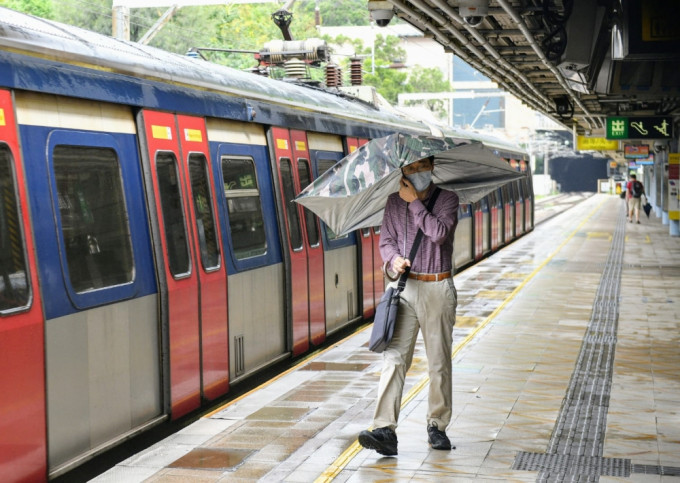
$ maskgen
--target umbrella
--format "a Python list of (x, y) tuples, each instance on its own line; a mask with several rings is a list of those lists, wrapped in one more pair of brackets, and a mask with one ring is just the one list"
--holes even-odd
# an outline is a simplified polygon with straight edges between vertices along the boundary
[(339, 236), (357, 229), (380, 225), (387, 196), (392, 193), (398, 191), (401, 174), (400, 168), (424, 158), (434, 156), (433, 180), (436, 185), (457, 193), (461, 203), (472, 203), (506, 183), (523, 175), (512, 168), (496, 154), (479, 142), (461, 138), (408, 135), (398, 133), (370, 141), (341, 160), (318, 178), (297, 196), (295, 200), (316, 214)]
[(643, 209), (647, 217), (649, 218), (652, 207), (650, 203), (647, 200), (643, 206)]

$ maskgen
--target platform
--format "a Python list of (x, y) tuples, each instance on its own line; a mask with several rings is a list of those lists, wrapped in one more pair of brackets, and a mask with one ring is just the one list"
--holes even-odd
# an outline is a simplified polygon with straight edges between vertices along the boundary
[(457, 449), (449, 451), (432, 450), (427, 443), (425, 420), (428, 380), (422, 340), (417, 345), (413, 365), (408, 374), (398, 433), (399, 456), (386, 458), (358, 446), (356, 435), (370, 426), (382, 357), (366, 350), (370, 327), (348, 338), (99, 476), (96, 482), (309, 482), (438, 481), (680, 481), (680, 238), (669, 237), (667, 228), (654, 215), (640, 224), (627, 224), (622, 200), (615, 196), (595, 195), (566, 212), (538, 225), (533, 232), (455, 277), (459, 300), (454, 337), (453, 419), (447, 431)]

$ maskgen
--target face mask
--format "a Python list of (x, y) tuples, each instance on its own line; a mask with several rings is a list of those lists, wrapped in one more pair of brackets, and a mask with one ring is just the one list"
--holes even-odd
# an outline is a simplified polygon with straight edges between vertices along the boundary
[(430, 184), (432, 180), (432, 171), (422, 171), (406, 176), (408, 180), (412, 183), (416, 191), (420, 192), (425, 190)]

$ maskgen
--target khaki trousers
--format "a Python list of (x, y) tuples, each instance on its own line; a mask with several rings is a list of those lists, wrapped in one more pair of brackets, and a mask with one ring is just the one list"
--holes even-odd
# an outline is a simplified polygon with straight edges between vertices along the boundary
[[(427, 424), (435, 423), (443, 432), (450, 422), (452, 413), (452, 377), (451, 370), (452, 332), (455, 321), (457, 294), (452, 278), (434, 282), (430, 282), (408, 279), (402, 295), (393, 339), (383, 353), (383, 364), (374, 416), (373, 428), (386, 427), (395, 429), (398, 421), (406, 372), (410, 368), (419, 329), (422, 331), (428, 363), (430, 383), (428, 401)], [(396, 287), (396, 282), (389, 284)]]

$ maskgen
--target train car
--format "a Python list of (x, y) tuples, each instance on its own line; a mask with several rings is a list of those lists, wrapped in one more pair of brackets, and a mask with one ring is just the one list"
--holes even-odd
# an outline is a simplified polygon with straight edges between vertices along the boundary
[[(0, 473), (5, 481), (40, 481), (59, 476), (109, 448), (168, 420), (176, 420), (229, 392), (230, 387), (269, 366), (322, 345), (329, 334), (370, 318), (384, 288), (378, 244), (379, 226), (338, 237), (315, 216), (291, 200), (316, 177), (366, 141), (395, 132), (432, 134), (430, 127), (339, 92), (265, 78), (0, 8), (0, 263)], [(492, 241), (504, 212), (514, 211), (500, 193), (493, 203), (497, 214), (482, 216), (482, 254), (488, 254), (530, 228), (533, 210), (528, 170), (523, 183), (524, 224), (498, 243)], [(477, 237), (470, 205), (462, 205), (456, 239), (456, 267), (474, 262)], [(489, 138), (484, 141), (504, 159), (525, 159), (521, 150)]]

